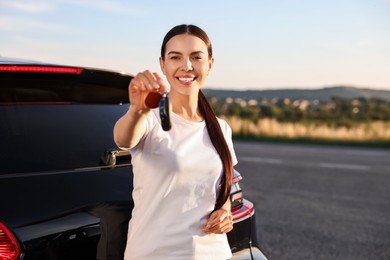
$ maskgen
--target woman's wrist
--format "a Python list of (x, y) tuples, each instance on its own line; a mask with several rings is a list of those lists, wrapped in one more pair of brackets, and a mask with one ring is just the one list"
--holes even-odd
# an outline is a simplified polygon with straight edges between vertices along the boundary
[(226, 210), (228, 212), (232, 211), (231, 210), (231, 202), (229, 198), (221, 208), (222, 209)]
[(131, 117), (141, 117), (141, 116), (146, 114), (151, 110), (148, 108), (143, 108), (141, 109), (131, 106), (130, 107), (126, 114), (130, 116)]

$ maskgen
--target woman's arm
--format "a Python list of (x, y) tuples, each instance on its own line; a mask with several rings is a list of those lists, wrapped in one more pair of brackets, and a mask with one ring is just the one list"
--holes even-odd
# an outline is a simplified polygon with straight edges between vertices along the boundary
[(145, 127), (143, 123), (147, 116), (148, 112), (137, 111), (131, 107), (130, 108), (127, 113), (120, 118), (116, 123), (114, 127), (114, 141), (118, 147), (125, 148), (133, 148), (139, 142), (143, 135), (145, 131)]
[(151, 92), (163, 92), (167, 89), (161, 77), (157, 73), (153, 73), (147, 70), (145, 72), (139, 73), (132, 79), (128, 87), (129, 99), (131, 105), (129, 111), (117, 121), (114, 127), (114, 141), (119, 147), (128, 148), (133, 148), (139, 142), (146, 130), (143, 123), (151, 109), (145, 105), (146, 96)]

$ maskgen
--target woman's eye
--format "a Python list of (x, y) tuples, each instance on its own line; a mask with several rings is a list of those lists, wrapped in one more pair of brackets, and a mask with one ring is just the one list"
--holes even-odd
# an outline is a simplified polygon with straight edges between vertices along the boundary
[(177, 60), (181, 57), (177, 56), (171, 56), (170, 59), (173, 60)]
[(203, 58), (200, 56), (196, 56), (192, 58), (195, 60), (201, 60)]

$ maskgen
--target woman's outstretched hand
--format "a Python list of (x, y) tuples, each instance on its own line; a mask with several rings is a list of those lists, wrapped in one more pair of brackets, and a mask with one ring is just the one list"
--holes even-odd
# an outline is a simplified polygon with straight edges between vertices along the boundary
[(214, 233), (215, 234), (222, 234), (230, 232), (233, 228), (233, 218), (229, 211), (222, 208), (212, 212), (206, 224), (203, 228), (202, 231), (208, 234)]
[(137, 111), (142, 111), (149, 110), (145, 103), (146, 98), (150, 92), (157, 92), (162, 93), (167, 91), (167, 87), (165, 85), (163, 80), (159, 74), (148, 70), (138, 73), (130, 82), (128, 91), (129, 93), (129, 99), (132, 109), (135, 109)]

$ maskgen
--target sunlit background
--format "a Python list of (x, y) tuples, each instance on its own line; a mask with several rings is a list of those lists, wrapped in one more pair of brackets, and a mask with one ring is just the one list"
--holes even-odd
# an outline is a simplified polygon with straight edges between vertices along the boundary
[(168, 1), (74, 0), (31, 1), (7, 0), (0, 0), (0, 56), (20, 58), (75, 65), (81, 65), (119, 70), (133, 74), (146, 69), (160, 71), (158, 61), (160, 46), (163, 37), (168, 30), (177, 24), (190, 23), (198, 25), (207, 31), (213, 43), (216, 63), (207, 83), (208, 87), (230, 89), (310, 88), (317, 88), (340, 85), (390, 90), (390, 0), (331, 0), (323, 1), (301, 0), (274, 0), (232, 1), (228, 0), (204, 1)]

